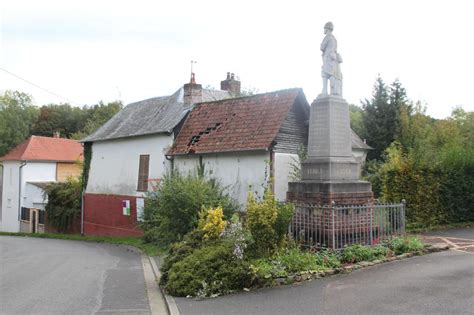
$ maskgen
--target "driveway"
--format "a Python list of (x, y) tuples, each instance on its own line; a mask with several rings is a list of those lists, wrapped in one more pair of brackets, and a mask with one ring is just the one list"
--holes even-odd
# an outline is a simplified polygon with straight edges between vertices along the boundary
[[(238, 293), (213, 299), (199, 301), (183, 298), (175, 298), (176, 303), (181, 314), (348, 314), (474, 314), (474, 254), (466, 251), (452, 250), (374, 266), (354, 271), (352, 274), (338, 275), (303, 283), (296, 285)], [(443, 232), (443, 237), (457, 237), (474, 241), (473, 229), (459, 231)], [(431, 232), (429, 237), (437, 235)]]
[(150, 314), (150, 308), (145, 283), (142, 265), (141, 254), (132, 248), (108, 244), (22, 237), (0, 236), (0, 314)]

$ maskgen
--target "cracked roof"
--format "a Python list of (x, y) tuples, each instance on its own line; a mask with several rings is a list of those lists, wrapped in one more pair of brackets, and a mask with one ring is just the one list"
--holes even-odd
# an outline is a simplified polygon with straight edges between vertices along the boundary
[(222, 152), (257, 150), (263, 150), (270, 147), (293, 105), (299, 96), (304, 97), (303, 90), (295, 88), (250, 96), (197, 104), (189, 115), (179, 133), (172, 148), (168, 151), (168, 155), (177, 155)]

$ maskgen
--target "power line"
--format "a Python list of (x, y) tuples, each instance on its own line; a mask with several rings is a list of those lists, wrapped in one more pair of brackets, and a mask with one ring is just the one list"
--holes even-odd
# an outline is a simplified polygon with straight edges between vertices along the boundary
[(15, 74), (5, 69), (0, 67), (0, 70), (4, 71), (4, 72), (13, 76), (33, 86), (55, 96), (65, 100), (70, 103), (80, 106), (80, 104), (60, 95), (42, 87), (34, 83)]

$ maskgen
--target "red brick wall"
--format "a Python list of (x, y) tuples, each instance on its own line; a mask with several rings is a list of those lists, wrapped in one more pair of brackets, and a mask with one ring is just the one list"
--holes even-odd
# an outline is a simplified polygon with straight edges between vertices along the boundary
[[(85, 194), (84, 199), (84, 234), (87, 235), (110, 236), (142, 236), (143, 234), (142, 230), (137, 225), (136, 196), (93, 194)], [(122, 200), (130, 200), (131, 211), (130, 216), (123, 215)]]

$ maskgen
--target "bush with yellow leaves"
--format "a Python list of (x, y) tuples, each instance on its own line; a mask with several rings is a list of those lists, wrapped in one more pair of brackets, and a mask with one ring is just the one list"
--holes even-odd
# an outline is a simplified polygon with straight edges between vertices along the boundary
[(203, 240), (214, 240), (219, 238), (222, 234), (227, 224), (227, 223), (224, 219), (223, 209), (220, 206), (215, 208), (202, 209), (199, 214), (198, 228), (204, 232)]

